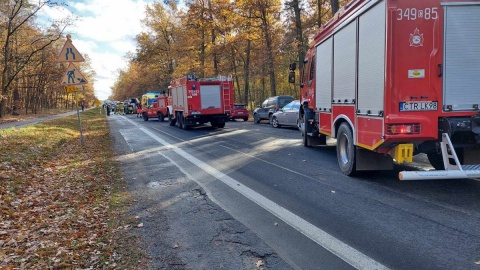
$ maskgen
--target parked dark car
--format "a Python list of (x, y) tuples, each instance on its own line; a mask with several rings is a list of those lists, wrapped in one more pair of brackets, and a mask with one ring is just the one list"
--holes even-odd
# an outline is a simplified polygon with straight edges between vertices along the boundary
[(294, 100), (283, 107), (272, 115), (272, 126), (276, 128), (278, 128), (282, 126), (291, 126), (299, 128), (298, 116), (300, 107), (300, 101), (298, 100)]
[(248, 121), (249, 115), (249, 113), (246, 107), (246, 105), (242, 104), (234, 104), (234, 106), (232, 110), (231, 109), (230, 120), (241, 119), (245, 120), (243, 121)]
[(271, 118), (273, 114), (274, 113), (287, 104), (294, 100), (295, 99), (291, 96), (273, 96), (275, 97), (270, 97), (265, 100), (259, 107), (255, 109), (253, 113), (254, 123), (258, 124), (262, 120), (269, 120), (270, 124), (271, 122)]

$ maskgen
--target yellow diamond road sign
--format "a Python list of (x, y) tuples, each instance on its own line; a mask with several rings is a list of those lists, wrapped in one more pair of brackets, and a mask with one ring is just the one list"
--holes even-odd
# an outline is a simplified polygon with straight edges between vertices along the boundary
[(62, 77), (61, 85), (83, 85), (88, 83), (87, 81), (77, 68), (73, 63), (70, 63), (67, 69), (67, 70), (66, 74)]
[(70, 35), (67, 35), (67, 40), (64, 45), (58, 57), (58, 62), (84, 62), (85, 60), (81, 54), (79, 52), (74, 46), (70, 38)]

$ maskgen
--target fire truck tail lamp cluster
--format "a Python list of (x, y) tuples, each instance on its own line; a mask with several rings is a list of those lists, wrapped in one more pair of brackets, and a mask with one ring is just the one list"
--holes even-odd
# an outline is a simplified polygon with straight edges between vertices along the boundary
[(422, 129), (420, 124), (388, 124), (386, 127), (386, 134), (390, 135), (405, 134), (420, 134)]

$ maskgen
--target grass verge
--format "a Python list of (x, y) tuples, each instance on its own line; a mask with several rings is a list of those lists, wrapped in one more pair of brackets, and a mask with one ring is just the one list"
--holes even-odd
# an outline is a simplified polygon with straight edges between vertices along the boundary
[(104, 114), (99, 114), (97, 110), (89, 110), (81, 113), (83, 134), (85, 145), (81, 145), (77, 115), (46, 122), (20, 129), (0, 129), (0, 219), (0, 269), (83, 269), (87, 268), (100, 269), (148, 269), (148, 256), (141, 250), (138, 238), (132, 228), (136, 219), (127, 215), (132, 199), (126, 188), (126, 184), (121, 175), (118, 163), (115, 159), (108, 125)]

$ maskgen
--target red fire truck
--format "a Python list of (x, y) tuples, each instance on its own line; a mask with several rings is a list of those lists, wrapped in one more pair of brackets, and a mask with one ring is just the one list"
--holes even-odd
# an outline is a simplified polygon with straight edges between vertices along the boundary
[(172, 102), (168, 109), (169, 122), (171, 126), (176, 125), (181, 128), (185, 129), (189, 129), (190, 127), (210, 122), (213, 127), (223, 128), (228, 120), (231, 108), (233, 107), (233, 86), (232, 77), (219, 76), (219, 77), (207, 79), (199, 79), (193, 75), (189, 75), (172, 81), (169, 90), (172, 98)]
[(171, 104), (171, 96), (167, 95), (165, 91), (161, 93), (147, 93), (142, 96), (142, 116), (145, 122), (152, 118), (158, 118), (159, 122), (163, 122), (168, 113), (167, 105)]
[[(356, 171), (393, 169), (393, 163), (412, 162), (413, 155), (425, 152), (436, 171), (404, 171), (399, 173), (400, 180), (427, 179), (473, 178), (480, 177), (480, 39), (480, 1), (440, 0), (356, 0), (344, 7), (317, 33), (304, 61), (304, 67), (301, 73), (301, 106), (300, 113), (304, 146), (323, 145), (336, 139), (337, 156), (340, 169), (345, 175), (353, 175)], [(295, 65), (291, 64), (289, 80), (294, 80)]]

